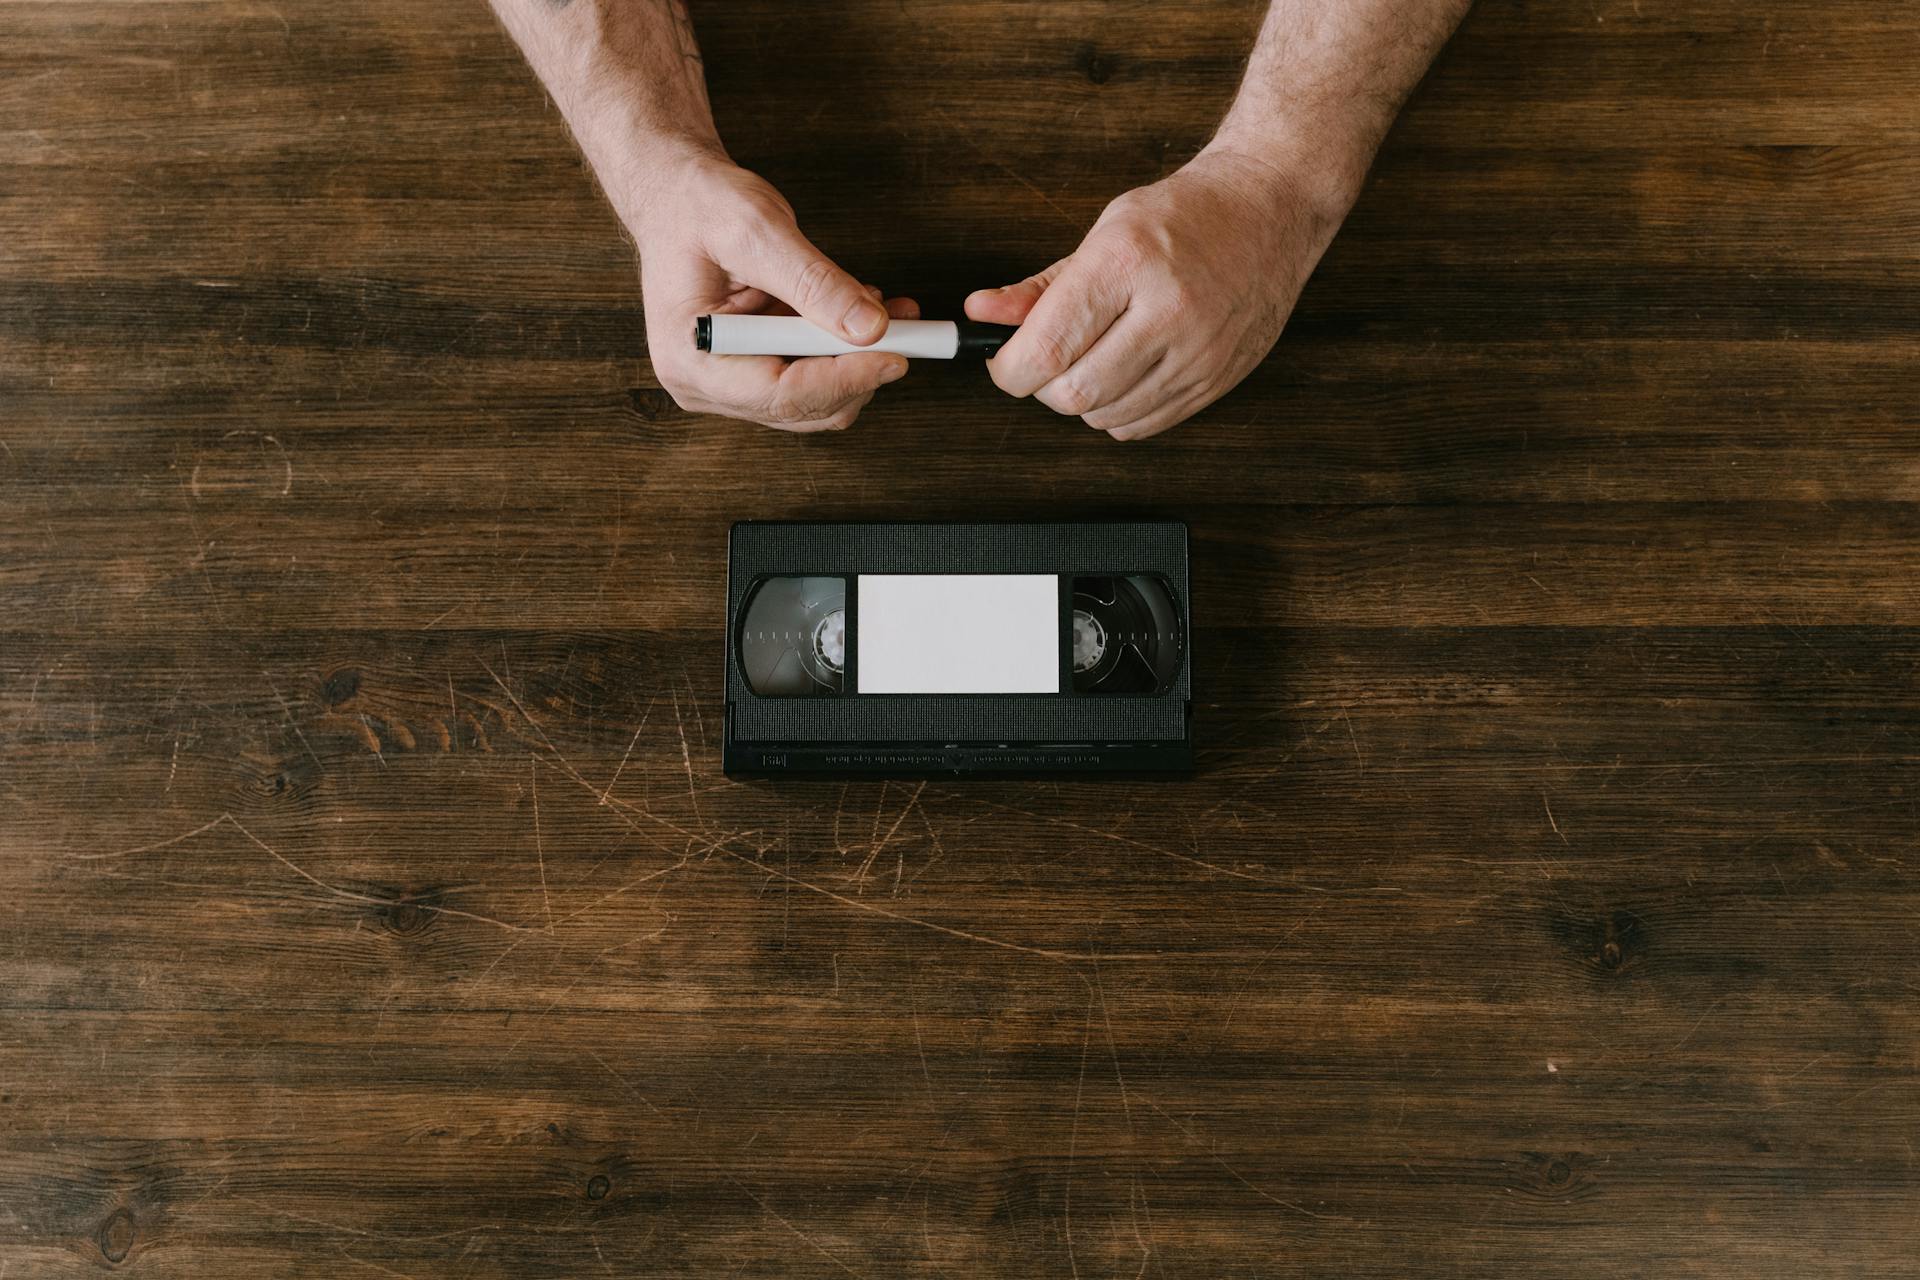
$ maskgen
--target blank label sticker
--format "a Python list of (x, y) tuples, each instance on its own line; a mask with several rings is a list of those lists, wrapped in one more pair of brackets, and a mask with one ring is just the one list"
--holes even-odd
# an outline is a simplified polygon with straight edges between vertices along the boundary
[(854, 638), (855, 679), (858, 693), (1059, 693), (1060, 687), (1061, 624), (1059, 579), (1054, 575), (859, 575)]

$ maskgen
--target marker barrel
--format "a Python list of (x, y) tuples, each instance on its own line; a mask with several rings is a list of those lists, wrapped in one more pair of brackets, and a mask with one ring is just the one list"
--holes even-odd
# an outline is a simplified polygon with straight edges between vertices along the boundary
[(717, 314), (697, 318), (695, 330), (696, 348), (714, 355), (769, 355), (792, 358), (872, 352), (892, 353), (914, 358), (950, 359), (962, 353), (991, 356), (1013, 331), (1012, 327), (953, 321), (892, 320), (880, 340), (865, 346), (848, 343), (798, 317), (733, 314)]

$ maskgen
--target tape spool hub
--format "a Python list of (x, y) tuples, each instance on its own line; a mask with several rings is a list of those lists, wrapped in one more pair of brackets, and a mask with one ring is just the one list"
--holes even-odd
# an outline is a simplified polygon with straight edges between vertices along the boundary
[(768, 577), (755, 585), (743, 614), (739, 636), (741, 664), (748, 686), (756, 693), (769, 696), (833, 696), (845, 692), (846, 632), (846, 580), (842, 577)]
[(1178, 612), (1167, 584), (1157, 576), (1137, 575), (1077, 576), (1073, 584), (1072, 646), (1074, 691), (1078, 693), (1121, 694), (1150, 694), (1168, 687), (1178, 672), (1184, 645)]

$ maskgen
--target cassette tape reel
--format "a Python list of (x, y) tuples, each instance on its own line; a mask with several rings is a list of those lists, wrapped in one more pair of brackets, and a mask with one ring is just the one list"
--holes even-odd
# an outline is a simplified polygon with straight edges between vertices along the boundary
[(1116, 694), (1150, 694), (1165, 688), (1180, 668), (1182, 644), (1178, 610), (1164, 582), (1149, 575), (1096, 576), (1074, 578), (1071, 632), (1073, 689), (1079, 693)]
[(754, 692), (769, 696), (837, 695), (845, 691), (847, 642), (846, 580), (840, 577), (771, 577), (761, 581), (748, 604), (740, 630), (740, 651), (747, 682)]

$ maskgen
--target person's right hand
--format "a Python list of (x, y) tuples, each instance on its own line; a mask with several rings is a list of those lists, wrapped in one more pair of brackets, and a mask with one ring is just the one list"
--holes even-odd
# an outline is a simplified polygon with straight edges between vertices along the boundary
[(659, 383), (683, 410), (739, 418), (790, 431), (839, 430), (851, 424), (879, 386), (905, 374), (908, 360), (896, 354), (863, 353), (789, 360), (772, 356), (710, 355), (694, 348), (695, 317), (712, 313), (795, 314), (857, 346), (879, 339), (889, 318), (918, 318), (918, 305), (908, 298), (887, 299), (834, 264), (799, 231), (792, 208), (769, 183), (720, 156), (701, 153), (646, 173), (648, 188), (629, 203), (628, 225), (638, 241), (649, 354)]

